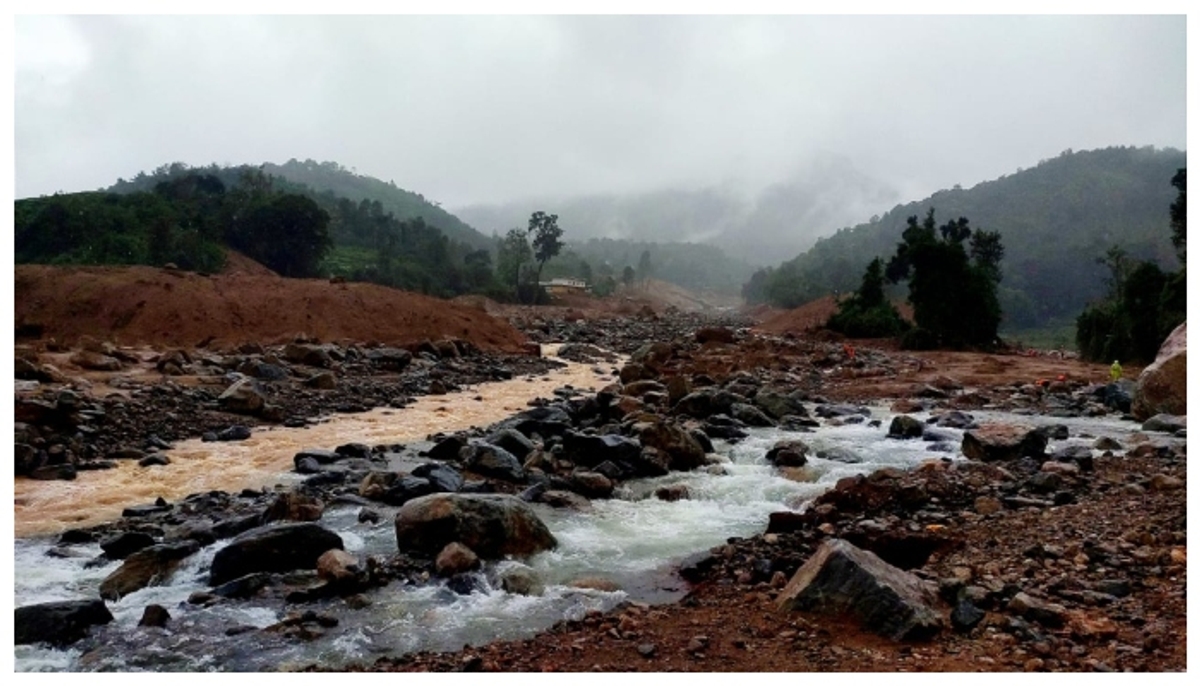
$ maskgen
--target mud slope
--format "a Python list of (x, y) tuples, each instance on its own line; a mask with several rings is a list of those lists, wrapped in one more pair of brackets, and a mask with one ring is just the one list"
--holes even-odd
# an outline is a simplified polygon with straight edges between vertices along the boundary
[(244, 270), (212, 276), (148, 267), (56, 267), (41, 265), (15, 266), (15, 318), (19, 337), (39, 333), (69, 346), (85, 334), (123, 345), (196, 346), (202, 342), (221, 344), (285, 342), (301, 334), (324, 341), (376, 342), (396, 345), (446, 337), (466, 339), (486, 351), (519, 352), (525, 337), (509, 324), (476, 309), (417, 294), (364, 283), (331, 283), (325, 280), (298, 280)]

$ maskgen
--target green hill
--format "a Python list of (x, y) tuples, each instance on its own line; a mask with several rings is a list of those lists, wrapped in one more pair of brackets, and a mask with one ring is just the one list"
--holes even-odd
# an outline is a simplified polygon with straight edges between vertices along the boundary
[(747, 299), (792, 307), (829, 293), (855, 290), (867, 264), (877, 256), (886, 258), (893, 253), (909, 216), (923, 217), (931, 207), (942, 220), (966, 216), (974, 228), (1000, 232), (1005, 252), (1001, 267), (1000, 301), (1004, 312), (1003, 330), (1060, 327), (1072, 323), (1087, 303), (1105, 296), (1107, 268), (1097, 262), (1111, 246), (1120, 245), (1132, 258), (1152, 260), (1168, 270), (1179, 267), (1170, 239), (1168, 209), (1176, 193), (1170, 182), (1177, 169), (1186, 167), (1186, 153), (1173, 149), (1114, 147), (1086, 152), (1066, 151), (1031, 168), (965, 189), (942, 190), (925, 199), (899, 206), (867, 223), (847, 228), (819, 241), (811, 249), (776, 268), (758, 271), (744, 289)]
[(492, 249), (492, 240), (441, 207), (427, 200), (420, 194), (397, 187), (394, 183), (355, 173), (335, 162), (299, 161), (292, 159), (282, 165), (267, 163), (262, 166), (264, 173), (307, 186), (316, 191), (330, 191), (333, 195), (356, 202), (366, 200), (380, 203), (384, 213), (391, 213), (400, 221), (422, 217), (427, 225), (439, 229), (447, 238), (475, 249)]
[(128, 193), (138, 191), (151, 191), (158, 181), (192, 171), (216, 175), (229, 187), (235, 186), (241, 174), (248, 170), (257, 169), (268, 175), (294, 184), (289, 190), (311, 195), (328, 194), (339, 199), (345, 198), (356, 204), (366, 201), (378, 204), (384, 214), (391, 214), (400, 221), (422, 218), (427, 226), (439, 229), (447, 238), (475, 249), (491, 249), (492, 240), (447, 211), (425, 199), (422, 195), (397, 187), (394, 183), (355, 173), (335, 162), (300, 161), (292, 159), (283, 164), (266, 163), (260, 166), (246, 165), (219, 167), (215, 164), (204, 167), (191, 167), (178, 163), (162, 166), (150, 174), (140, 173), (131, 180), (121, 179), (107, 190), (118, 193)]

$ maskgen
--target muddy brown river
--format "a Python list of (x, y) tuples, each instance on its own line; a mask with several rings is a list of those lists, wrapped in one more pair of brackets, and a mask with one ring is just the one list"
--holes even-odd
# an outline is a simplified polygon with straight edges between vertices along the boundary
[[(44, 481), (16, 478), (14, 488), (14, 535), (18, 537), (57, 533), (72, 528), (90, 526), (117, 519), (126, 507), (150, 503), (159, 497), (173, 502), (193, 493), (215, 490), (234, 491), (275, 486), (281, 475), (292, 471), (294, 454), (304, 448), (332, 448), (345, 443), (387, 444), (420, 441), (430, 434), (490, 425), (527, 408), (529, 399), (551, 396), (553, 390), (568, 385), (583, 391), (595, 391), (612, 381), (610, 364), (585, 364), (562, 360), (567, 366), (544, 375), (483, 384), (441, 396), (423, 396), (404, 409), (378, 408), (365, 413), (324, 417), (317, 424), (302, 428), (275, 427), (256, 429), (250, 438), (239, 442), (203, 442), (196, 438), (178, 442), (167, 453), (172, 463), (166, 466), (139, 467), (135, 461), (121, 461), (115, 469), (81, 473), (75, 481)], [(559, 346), (545, 346), (546, 356), (553, 357)]]

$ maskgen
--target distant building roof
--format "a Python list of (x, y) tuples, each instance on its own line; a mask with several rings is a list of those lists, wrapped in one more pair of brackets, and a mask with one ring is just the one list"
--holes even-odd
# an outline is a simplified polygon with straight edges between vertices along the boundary
[(548, 281), (538, 282), (541, 287), (575, 288), (584, 289), (588, 288), (588, 283), (582, 279), (566, 278), (555, 278)]

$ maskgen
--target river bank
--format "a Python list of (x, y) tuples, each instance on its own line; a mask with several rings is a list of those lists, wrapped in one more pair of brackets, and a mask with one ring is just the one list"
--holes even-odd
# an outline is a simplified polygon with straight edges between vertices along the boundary
[[(616, 349), (643, 349), (628, 366), (597, 358), (582, 364), (596, 374), (598, 395), (566, 389), (543, 400), (542, 407), (559, 403), (575, 415), (604, 396), (602, 417), (622, 434), (633, 430), (626, 416), (661, 415), (708, 436), (724, 458), (705, 461), (737, 476), (740, 464), (730, 452), (760, 442), (745, 467), (798, 491), (757, 514), (761, 522), (738, 536), (698, 547), (696, 559), (684, 562), (681, 602), (654, 605), (628, 598), (678, 583), (667, 579), (638, 591), (633, 582), (565, 593), (578, 616), (535, 637), (451, 653), (418, 652), (357, 663), (374, 669), (617, 670), (849, 670), (1178, 669), (1186, 666), (1185, 580), (1186, 546), (1186, 439), (1148, 431), (1105, 408), (1090, 379), (1103, 377), (1104, 370), (1057, 359), (1054, 366), (1072, 365), (1052, 389), (1024, 379), (1031, 371), (1000, 355), (962, 361), (995, 381), (949, 370), (942, 359), (863, 347), (850, 356), (839, 342), (783, 337), (763, 338), (732, 326), (701, 326), (692, 318), (645, 317), (630, 326), (604, 326), (601, 334)], [(913, 570), (946, 589), (951, 600), (966, 588), (984, 617), (964, 633), (947, 629), (931, 642), (899, 645), (877, 639), (844, 619), (781, 613), (773, 607), (781, 586), (824, 539), (838, 537), (883, 549), (901, 539), (930, 552)], [(1004, 421), (1074, 424), (1045, 448), (1044, 459), (1023, 458), (986, 471), (961, 456), (962, 429), (939, 426), (937, 419), (952, 411), (967, 412), (975, 423), (987, 424), (990, 412), (1004, 412)], [(837, 483), (833, 469), (850, 468), (845, 454), (810, 455), (807, 473), (770, 464), (763, 456), (782, 431), (809, 441), (860, 430), (887, 452), (911, 451), (914, 459), (887, 478)], [(804, 502), (830, 487), (851, 494), (870, 491), (869, 507), (855, 508), (846, 494), (821, 520), (766, 517), (773, 512), (816, 512)], [(597, 330), (571, 321), (542, 321), (529, 328), (535, 337), (597, 341)], [(262, 630), (301, 609), (283, 597), (246, 625)], [(923, 424), (922, 437), (905, 442), (888, 435), (892, 419), (903, 414)], [(573, 466), (541, 464), (549, 485), (568, 487)], [(253, 669), (321, 667), (304, 661), (303, 637), (292, 636), (296, 659)], [(1021, 594), (1060, 607), (1033, 620)], [(245, 511), (264, 506), (278, 493), (243, 493)], [(594, 500), (593, 506), (616, 501), (640, 502), (663, 482), (654, 489)], [(485, 477), (506, 492), (521, 492), (530, 483)], [(753, 425), (773, 400), (787, 405), (767, 417), (775, 427)], [(114, 668), (93, 645), (92, 658), (78, 668)], [(857, 473), (880, 472), (867, 453), (859, 453)], [(901, 507), (884, 493), (926, 494)], [(393, 578), (419, 578), (422, 568), (397, 569)], [(550, 575), (551, 586), (569, 589), (575, 579)], [(816, 488), (813, 468), (825, 469), (827, 484)], [(697, 392), (703, 397), (678, 410), (678, 401)], [(686, 379), (693, 387), (671, 389), (671, 378)], [(708, 500), (695, 482), (692, 505)], [(230, 669), (218, 662), (186, 669)], [(328, 517), (346, 518), (327, 500)], [(115, 638), (106, 654), (129, 647)], [(203, 573), (207, 561), (198, 559), (191, 573)], [(469, 365), (470, 354), (444, 362)], [(397, 466), (384, 456), (373, 468)], [(353, 612), (338, 612), (339, 621), (352, 622)]]

